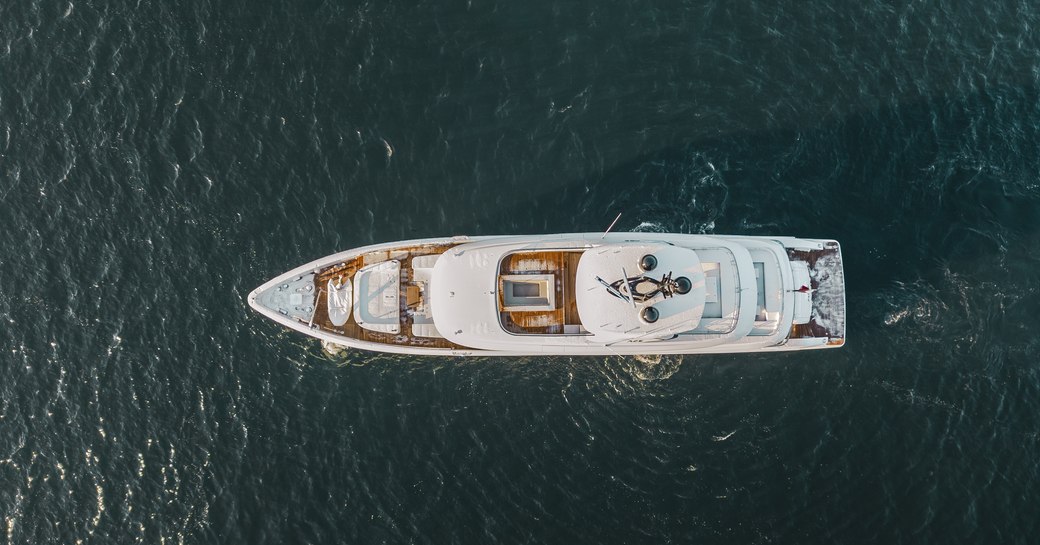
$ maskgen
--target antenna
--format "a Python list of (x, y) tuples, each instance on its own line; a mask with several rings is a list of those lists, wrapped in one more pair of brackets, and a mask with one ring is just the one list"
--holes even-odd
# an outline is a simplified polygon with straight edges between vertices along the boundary
[(627, 298), (626, 296), (616, 289), (609, 283), (600, 277), (596, 275), (596, 280), (604, 286), (610, 294), (615, 296), (623, 300)]
[(615, 219), (613, 221), (608, 227), (601, 237), (601, 240), (608, 234), (615, 225), (620, 218), (622, 214), (623, 213), (619, 213)]
[(629, 282), (627, 274), (624, 267), (621, 268), (623, 274), (622, 281), (625, 287), (627, 294), (628, 301), (629, 301), (633, 310), (637, 309), (636, 308), (631, 285)]

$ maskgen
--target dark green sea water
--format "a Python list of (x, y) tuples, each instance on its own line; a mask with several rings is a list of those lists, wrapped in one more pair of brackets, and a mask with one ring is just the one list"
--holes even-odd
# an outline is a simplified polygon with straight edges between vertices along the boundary
[[(490, 1), (4, 0), (0, 16), (0, 544), (278, 544), (1037, 543), (1040, 523), (1040, 4), (1015, 1)], [(247, 309), (244, 296), (263, 281), (309, 260), (364, 244), (420, 237), (599, 230), (622, 211), (621, 229), (837, 238), (843, 245), (849, 305), (848, 345), (840, 350), (770, 355), (627, 358), (424, 359), (354, 352), (326, 357), (316, 342), (282, 329)]]

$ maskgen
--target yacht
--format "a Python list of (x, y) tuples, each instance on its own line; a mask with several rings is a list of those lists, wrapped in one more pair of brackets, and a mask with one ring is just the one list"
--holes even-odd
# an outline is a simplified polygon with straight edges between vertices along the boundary
[(301, 266), (266, 282), (248, 295), (249, 306), (275, 322), (334, 346), (404, 354), (464, 356), (706, 354), (790, 351), (841, 347), (845, 341), (845, 293), (841, 252), (837, 241), (786, 237), (618, 232), (511, 236), (458, 236), (378, 244), (338, 253)]

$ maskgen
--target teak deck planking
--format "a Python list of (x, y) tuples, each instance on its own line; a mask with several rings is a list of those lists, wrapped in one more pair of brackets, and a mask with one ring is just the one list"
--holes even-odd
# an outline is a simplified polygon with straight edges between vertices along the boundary
[[(465, 348), (442, 338), (415, 337), (411, 333), (413, 319), (408, 314), (409, 307), (407, 299), (409, 287), (416, 286), (412, 281), (412, 259), (424, 255), (438, 255), (457, 245), (456, 243), (435, 245), (423, 245), (363, 254), (341, 263), (321, 270), (315, 277), (315, 286), (319, 291), (316, 301), (315, 312), (312, 323), (322, 330), (358, 340), (392, 345), (415, 346), (449, 349), (463, 349)], [(400, 309), (400, 332), (396, 334), (372, 331), (358, 325), (351, 314), (346, 323), (341, 326), (334, 326), (328, 317), (326, 288), (328, 281), (340, 278), (353, 280), (354, 274), (367, 264), (376, 263), (396, 258), (401, 264), (401, 275), (399, 299)]]
[[(555, 277), (555, 297), (557, 308), (550, 311), (499, 311), (501, 323), (506, 331), (517, 334), (564, 334), (564, 325), (580, 325), (575, 294), (575, 273), (582, 251), (535, 251), (513, 253), (502, 260), (498, 275), (550, 274)], [(501, 292), (502, 284), (499, 280), (498, 291), (498, 301), (500, 310), (504, 305), (504, 296)]]

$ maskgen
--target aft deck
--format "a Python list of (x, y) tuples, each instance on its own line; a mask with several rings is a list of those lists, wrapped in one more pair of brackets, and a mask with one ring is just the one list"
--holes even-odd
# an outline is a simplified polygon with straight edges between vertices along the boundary
[(845, 306), (845, 293), (842, 262), (839, 245), (830, 242), (826, 247), (820, 250), (803, 251), (789, 248), (787, 252), (790, 259), (804, 262), (809, 266), (812, 294), (812, 317), (808, 323), (793, 325), (789, 339), (809, 338), (827, 338), (827, 345), (840, 346), (845, 342), (846, 317)]
[[(500, 321), (503, 328), (512, 334), (585, 334), (578, 313), (575, 292), (575, 275), (582, 251), (548, 251), (518, 252), (508, 255), (502, 260), (499, 271), (498, 298)], [(504, 290), (506, 282), (503, 277), (520, 278), (527, 276), (533, 279), (548, 276), (552, 278), (552, 287), (554, 291), (551, 298), (545, 297), (546, 301), (552, 300), (552, 309), (528, 310), (510, 310), (506, 302), (507, 295)]]
[[(413, 261), (424, 256), (440, 255), (458, 243), (430, 244), (362, 254), (354, 258), (323, 269), (316, 274), (314, 284), (318, 291), (314, 315), (311, 321), (312, 326), (324, 331), (363, 341), (392, 345), (433, 348), (458, 349), (463, 347), (439, 337), (414, 335), (413, 328), (417, 320), (416, 309), (424, 303), (420, 283), (416, 281)], [(388, 333), (366, 329), (356, 322), (352, 314), (343, 325), (335, 326), (329, 318), (326, 286), (330, 280), (339, 283), (355, 277), (355, 273), (367, 265), (388, 261), (395, 260), (400, 262), (400, 287), (397, 300), (400, 306), (400, 322), (399, 333)]]

